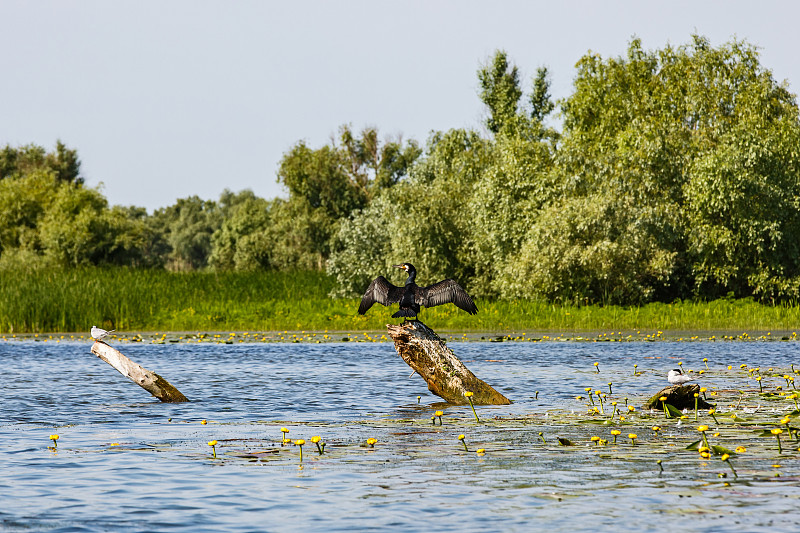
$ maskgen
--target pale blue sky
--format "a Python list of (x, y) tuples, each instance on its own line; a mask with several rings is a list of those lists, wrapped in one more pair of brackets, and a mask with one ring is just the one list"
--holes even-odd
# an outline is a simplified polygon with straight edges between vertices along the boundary
[(570, 94), (575, 62), (590, 49), (606, 57), (624, 55), (632, 34), (640, 37), (646, 50), (687, 43), (694, 32), (707, 36), (716, 47), (736, 36), (760, 47), (762, 63), (797, 94), (800, 81), (800, 31), (800, 3), (768, 1), (682, 1), (660, 2), (634, 1), (399, 1), (151, 1), (1, 0), (0, 15), (0, 145), (34, 143), (53, 149), (57, 138), (79, 151), (88, 185), (99, 185), (112, 204), (137, 205), (153, 210), (190, 195), (216, 200), (223, 189), (251, 189), (264, 198), (283, 194), (275, 178), (280, 156), (301, 138), (316, 148), (327, 142), (341, 124), (350, 123), (356, 129), (374, 125), (383, 133), (425, 141), (430, 131), (461, 127), (481, 128), (483, 109), (477, 94), (476, 69), (497, 49), (505, 49), (522, 71), (526, 86), (539, 65), (550, 68), (556, 98)]

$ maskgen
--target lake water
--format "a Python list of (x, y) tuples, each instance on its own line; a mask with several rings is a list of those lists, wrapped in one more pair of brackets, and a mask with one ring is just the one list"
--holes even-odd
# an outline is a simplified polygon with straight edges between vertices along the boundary
[[(795, 530), (800, 516), (800, 462), (796, 443), (776, 452), (774, 439), (758, 438), (746, 422), (723, 424), (723, 434), (751, 449), (735, 459), (738, 479), (719, 458), (703, 461), (684, 447), (698, 437), (693, 419), (678, 422), (638, 409), (644, 400), (667, 384), (664, 375), (680, 361), (686, 369), (710, 369), (700, 378), (721, 405), (732, 409), (742, 390), (758, 392), (758, 386), (739, 365), (774, 367), (779, 375), (800, 361), (797, 342), (469, 342), (449, 344), (474, 373), (516, 402), (509, 406), (476, 407), (482, 422), (476, 423), (469, 406), (448, 407), (428, 392), (425, 383), (400, 360), (391, 343), (118, 344), (117, 348), (134, 361), (164, 376), (192, 401), (184, 404), (162, 404), (90, 353), (90, 343), (0, 341), (0, 531), (332, 531), (393, 530), (416, 531), (782, 531)], [(606, 390), (613, 383), (612, 399), (635, 406), (617, 445), (595, 446), (588, 438), (595, 434), (610, 440), (607, 416), (587, 421), (584, 387)], [(738, 406), (739, 412), (778, 419), (795, 407), (782, 398), (762, 405), (756, 394)], [(301, 465), (297, 446), (280, 446), (281, 426), (289, 429), (288, 438), (306, 440)], [(323, 456), (310, 441), (315, 434), (327, 442)], [(444, 410), (443, 425), (430, 423), (437, 409)], [(774, 388), (782, 378), (765, 376), (763, 384)], [(576, 446), (558, 446), (557, 436), (570, 439)], [(659, 438), (649, 428), (654, 423), (664, 423)], [(625, 435), (636, 431), (639, 444), (632, 446)], [(50, 434), (59, 434), (57, 449), (51, 448)], [(207, 443), (217, 439), (216, 459)], [(364, 445), (367, 438), (377, 438), (374, 448)], [(465, 433), (468, 452), (457, 439)]]

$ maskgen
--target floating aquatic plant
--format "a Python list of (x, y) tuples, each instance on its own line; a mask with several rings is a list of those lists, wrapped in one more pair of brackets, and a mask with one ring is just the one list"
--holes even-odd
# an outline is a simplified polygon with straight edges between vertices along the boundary
[(300, 448), (300, 461), (302, 464), (303, 458), (303, 445), (305, 444), (305, 440), (303, 439), (298, 439), (293, 443), (296, 445)]
[(660, 459), (659, 458), (656, 462), (660, 469), (660, 473), (664, 471), (663, 465), (662, 464), (662, 460)]
[(472, 400), (473, 392), (469, 391), (465, 391), (464, 395), (468, 400), (472, 409), (475, 418), (478, 423), (480, 422), (479, 418), (476, 411)]
[(735, 477), (738, 478), (738, 475), (735, 469), (729, 459), (730, 455), (726, 453), (719, 458), (723, 461), (726, 462), (731, 469)]
[(439, 410), (438, 410), (433, 414), (439, 419), (439, 423), (440, 427), (442, 425), (442, 421), (443, 411)]
[(464, 434), (460, 434), (458, 437), (458, 439), (462, 444), (464, 447), (465, 451), (469, 451), (465, 441), (465, 436)]
[(546, 444), (546, 442), (545, 438), (543, 434), (544, 433), (540, 431), (538, 434), (544, 444)]
[(798, 406), (798, 393), (794, 393), (790, 395), (789, 394), (788, 398), (793, 400), (795, 404), (796, 408), (796, 409), (800, 410), (800, 406)]
[(50, 435), (49, 438), (53, 443), (53, 447), (56, 448), (57, 448), (57, 442), (59, 438), (59, 435), (57, 434), (52, 434), (54, 435)]
[(662, 403), (665, 415), (665, 418), (669, 419), (670, 417), (669, 411), (666, 403), (667, 399), (667, 397), (662, 395), (659, 399)]
[(375, 438), (368, 438), (366, 442), (370, 447), (370, 448), (374, 448), (374, 446), (377, 442), (377, 439)]
[(208, 446), (212, 447), (213, 458), (217, 459), (216, 458), (216, 450), (215, 448), (218, 443), (218, 441), (216, 440), (212, 440), (208, 442)]
[(285, 427), (281, 427), (280, 430), (282, 433), (281, 446), (282, 446), (286, 443), (288, 439), (286, 434), (289, 432), (289, 429)]
[(777, 440), (779, 453), (780, 454), (782, 453), (782, 449), (780, 436), (783, 432), (784, 431), (780, 428), (775, 428), (771, 430), (771, 434), (775, 435)]
[[(323, 447), (320, 446), (321, 438), (320, 436), (314, 436), (311, 438), (311, 442), (315, 444), (317, 448), (320, 455), (324, 454), (323, 453)], [(322, 443), (322, 446), (324, 446), (324, 443)]]
[(708, 429), (709, 429), (707, 425), (702, 425), (697, 428), (697, 429), (701, 434), (704, 445), (708, 448), (710, 448), (708, 441), (705, 434)]
[(633, 433), (629, 433), (627, 437), (631, 440), (632, 446), (635, 445), (635, 442), (637, 438), (637, 434)]
[(708, 411), (709, 415), (714, 419), (715, 423), (715, 424), (719, 425), (719, 423), (715, 416), (716, 410), (715, 408), (710, 408)]
[(616, 444), (617, 438), (621, 433), (621, 431), (616, 429), (610, 431), (613, 437), (613, 444)]
[(599, 374), (600, 371), (599, 368), (599, 362), (594, 362), (594, 366)]

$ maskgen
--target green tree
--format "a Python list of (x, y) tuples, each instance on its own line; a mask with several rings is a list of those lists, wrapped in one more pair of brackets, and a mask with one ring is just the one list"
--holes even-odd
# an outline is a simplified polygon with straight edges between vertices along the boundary
[(530, 117), (537, 122), (543, 122), (548, 115), (555, 109), (555, 104), (552, 99), (550, 91), (550, 86), (549, 73), (547, 68), (542, 67), (537, 69), (537, 73), (533, 80), (532, 89), (529, 99), (530, 109)]
[(39, 223), (38, 229), (44, 254), (57, 264), (68, 266), (114, 264), (121, 265), (142, 266), (142, 250), (150, 236), (143, 221), (130, 217), (130, 213), (122, 208), (109, 209), (105, 198), (95, 189), (90, 189), (74, 184), (64, 184), (56, 191), (54, 199)]
[(486, 125), (489, 131), (496, 134), (513, 119), (517, 116), (519, 103), (522, 96), (522, 90), (520, 86), (518, 67), (509, 65), (506, 51), (497, 51), (491, 61), (478, 70), (478, 77), (481, 90), (480, 98), (489, 109), (489, 115), (486, 120)]
[(215, 231), (211, 240), (212, 248), (209, 263), (214, 269), (229, 270), (253, 270), (272, 267), (271, 260), (273, 245), (269, 231), (272, 224), (270, 211), (271, 203), (255, 196), (250, 190), (235, 195), (229, 191), (224, 192), (220, 202), (223, 206), (224, 216), (220, 228)]
[[(186, 198), (178, 199), (174, 205), (156, 210), (150, 220), (150, 225), (155, 231), (163, 236), (163, 243), (160, 248), (164, 257), (165, 266), (169, 269), (178, 271), (202, 269), (208, 265), (208, 259), (212, 250), (212, 236), (220, 227), (223, 217), (222, 210), (216, 202), (203, 200), (196, 195)], [(229, 191), (225, 191), (222, 196), (224, 201)]]
[(644, 52), (638, 39), (632, 41), (626, 58), (606, 59), (589, 53), (579, 61), (574, 93), (562, 104), (564, 128), (556, 158), (557, 194), (537, 218), (530, 238), (509, 270), (514, 276), (530, 276), (532, 292), (543, 296), (627, 303), (692, 296), (714, 296), (733, 290), (737, 295), (760, 294), (796, 295), (797, 254), (793, 249), (797, 233), (797, 149), (798, 113), (793, 97), (760, 66), (755, 48), (737, 41), (713, 49), (705, 38), (697, 37), (687, 46)]
[(275, 203), (271, 222), (284, 230), (275, 236), (275, 248), (274, 264), (280, 268), (301, 268), (308, 267), (322, 269), (331, 252), (332, 242), (341, 224), (382, 194), (401, 182), (420, 153), (420, 149), (414, 141), (404, 143), (400, 140), (389, 140), (380, 144), (375, 128), (367, 128), (357, 137), (348, 126), (340, 129), (340, 144), (331, 143), (318, 149), (311, 149), (302, 142), (297, 144), (283, 157), (278, 174), (279, 181), (288, 189), (289, 199), (284, 203)]
[(469, 206), (475, 185), (486, 168), (489, 143), (474, 132), (463, 130), (451, 130), (444, 133), (434, 133), (428, 141), (426, 154), (418, 160), (411, 169), (410, 177), (385, 192), (340, 228), (335, 248), (328, 263), (328, 271), (337, 278), (339, 295), (351, 295), (364, 290), (367, 283), (379, 273), (385, 274), (391, 265), (406, 261), (424, 266), (419, 283), (435, 282), (444, 277), (453, 277), (468, 286), (474, 274), (474, 265), (470, 260), (470, 233), (473, 222), (468, 215)]
[(80, 162), (76, 150), (69, 149), (59, 140), (56, 144), (55, 152), (48, 152), (42, 147), (33, 144), (16, 148), (6, 145), (0, 152), (0, 180), (9, 177), (21, 177), (37, 170), (52, 171), (57, 179), (68, 183), (83, 184), (83, 179), (80, 175)]
[(37, 254), (42, 250), (37, 227), (41, 219), (51, 203), (59, 185), (52, 172), (41, 170), (35, 170), (21, 177), (10, 177), (0, 180), (0, 254), (4, 254), (16, 249), (24, 249)]
[[(470, 262), (475, 265), (475, 274), (482, 279), (476, 294), (493, 297), (508, 294), (508, 285), (517, 281), (505, 277), (506, 263), (518, 253), (522, 244), (528, 240), (531, 229), (542, 206), (555, 196), (553, 173), (554, 147), (547, 141), (538, 139), (539, 123), (529, 123), (527, 129), (537, 131), (526, 134), (519, 129), (496, 136), (485, 168), (475, 185), (469, 205), (470, 221)], [(518, 291), (513, 291), (514, 296), (519, 296)]]

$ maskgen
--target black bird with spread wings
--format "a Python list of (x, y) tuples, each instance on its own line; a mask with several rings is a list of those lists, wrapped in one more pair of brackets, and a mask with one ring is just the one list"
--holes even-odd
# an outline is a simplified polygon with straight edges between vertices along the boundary
[(458, 307), (470, 314), (474, 315), (479, 310), (469, 295), (458, 283), (451, 279), (444, 280), (426, 287), (420, 287), (415, 283), (416, 269), (410, 263), (404, 263), (393, 267), (403, 269), (408, 273), (408, 277), (403, 287), (395, 286), (381, 275), (371, 282), (362, 298), (358, 311), (362, 316), (376, 302), (386, 306), (399, 302), (399, 309), (391, 317), (416, 317), (420, 311), (420, 306), (431, 307), (453, 302)]

